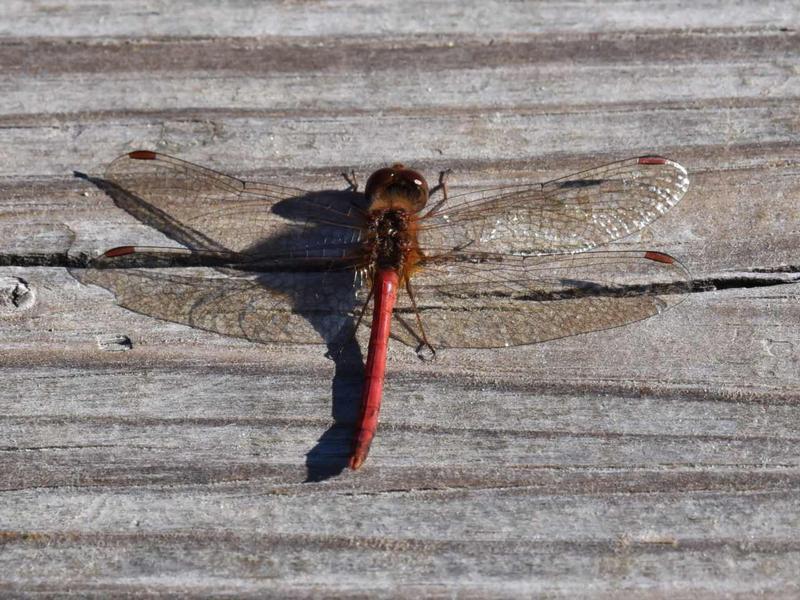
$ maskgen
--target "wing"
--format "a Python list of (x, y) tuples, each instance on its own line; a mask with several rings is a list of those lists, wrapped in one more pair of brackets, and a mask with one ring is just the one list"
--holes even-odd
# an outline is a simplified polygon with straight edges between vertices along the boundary
[[(194, 263), (184, 256), (183, 269), (163, 268), (154, 265), (174, 263), (174, 249), (128, 249), (124, 254), (111, 251), (96, 261), (92, 268), (71, 270), (72, 275), (84, 284), (98, 285), (113, 293), (118, 304), (137, 313), (209, 331), (262, 343), (341, 343), (351, 335), (357, 314), (366, 299), (359, 282), (350, 271), (268, 272), (222, 272), (216, 268), (188, 266)], [(216, 261), (220, 267), (231, 255), (202, 256), (193, 264), (203, 264)], [(146, 264), (150, 268), (136, 268), (130, 258)]]
[[(676, 259), (659, 252), (618, 251), (538, 256), (514, 256), (485, 253), (461, 254), (458, 259), (431, 261), (412, 281), (418, 312), (428, 340), (434, 348), (462, 347), (473, 348), (489, 348), (529, 344), (618, 327), (654, 316), (678, 304), (691, 289), (690, 274)], [(423, 340), (411, 301), (407, 296), (398, 300), (392, 336), (409, 345), (418, 346)]]
[[(532, 343), (627, 324), (653, 315), (677, 303), (689, 289), (688, 274), (678, 262), (660, 253), (589, 253), (576, 255), (522, 256), (520, 252), (576, 252), (636, 230), (656, 218), (679, 200), (689, 183), (682, 167), (665, 159), (650, 157), (625, 161), (538, 186), (525, 186), (484, 193), (449, 210), (437, 211), (420, 219), (420, 239), (426, 256), (422, 270), (413, 280), (427, 337), (435, 347), (493, 347)], [(109, 251), (91, 269), (76, 271), (78, 279), (110, 289), (123, 306), (140, 313), (258, 342), (329, 343), (350, 329), (366, 295), (352, 271), (337, 271), (336, 265), (352, 267), (363, 229), (363, 210), (352, 210), (353, 200), (311, 195), (291, 188), (249, 183), (151, 151), (136, 151), (118, 159), (108, 168), (108, 180), (126, 193), (119, 196), (124, 209), (172, 236), (190, 250), (126, 248)], [(415, 346), (422, 337), (407, 297), (397, 305), (395, 337)], [(135, 269), (139, 266), (214, 266), (179, 276), (159, 269)], [(220, 277), (219, 267), (234, 267), (259, 274)]]
[(674, 161), (659, 156), (646, 156), (616, 162), (542, 184), (517, 186), (470, 193), (452, 197), (449, 208), (434, 211), (420, 219), (419, 240), (424, 252), (430, 256), (449, 252), (462, 248), (475, 251), (534, 255), (584, 251), (629, 235), (641, 229), (665, 213), (683, 197), (690, 184), (686, 169)]
[[(124, 246), (109, 250), (86, 269), (72, 269), (73, 275), (83, 283), (99, 285), (114, 293), (119, 304), (137, 313), (258, 342), (331, 343), (352, 327), (352, 316), (360, 307), (360, 281), (351, 270), (359, 260), (364, 217), (357, 207), (364, 197), (350, 192), (305, 192), (297, 188), (248, 182), (156, 152), (139, 150), (120, 157), (110, 164), (103, 180), (95, 180), (125, 211), (182, 244), (183, 248), (155, 248)], [(178, 275), (175, 267), (185, 268)]]
[[(273, 184), (249, 182), (169, 156), (152, 151), (140, 150), (120, 156), (108, 166), (105, 175), (106, 190), (119, 206), (137, 218), (191, 249), (218, 251), (277, 253), (301, 256), (309, 254), (309, 244), (317, 244), (330, 254), (332, 245), (356, 244), (364, 217), (352, 207), (362, 201), (361, 195), (346, 192), (310, 193), (297, 188)], [(316, 228), (316, 241), (309, 239), (308, 232)]]

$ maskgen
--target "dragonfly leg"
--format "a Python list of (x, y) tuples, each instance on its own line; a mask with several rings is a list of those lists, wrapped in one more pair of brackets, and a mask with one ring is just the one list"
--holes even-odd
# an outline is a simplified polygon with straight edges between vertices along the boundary
[(447, 201), (447, 180), (449, 176), (452, 172), (452, 169), (447, 169), (439, 172), (439, 177), (437, 185), (430, 189), (429, 196), (432, 196), (440, 191), (442, 192), (443, 196), (443, 201)]
[(440, 191), (442, 192), (442, 198), (431, 210), (426, 213), (425, 217), (431, 216), (433, 214), (446, 204), (448, 198), (447, 191), (447, 179), (453, 170), (447, 168), (446, 170), (440, 171), (438, 184), (429, 190), (429, 198), (431, 197)]
[[(350, 170), (349, 172), (342, 172), (341, 175), (348, 184), (347, 192), (354, 194), (358, 193), (358, 183), (356, 174), (354, 170)], [(368, 213), (357, 201), (354, 200), (350, 202), (350, 208), (363, 217), (366, 217)], [(349, 216), (348, 212), (347, 216)]]
[(340, 174), (345, 180), (348, 184), (348, 191), (352, 192), (354, 193), (358, 191), (358, 184), (356, 175), (354, 169), (349, 172), (344, 172)]
[(368, 296), (366, 300), (362, 306), (357, 319), (355, 326), (351, 335), (348, 341), (355, 339), (359, 327), (365, 314), (371, 300), (374, 294), (374, 286), (370, 285), (370, 290)]
[(419, 329), (422, 343), (420, 347), (417, 351), (418, 356), (424, 348), (427, 348), (430, 354), (430, 359), (435, 358), (436, 352), (434, 348), (430, 343), (427, 338), (420, 314), (417, 307), (412, 287), (410, 281), (406, 281), (406, 289), (411, 301), (414, 312)]

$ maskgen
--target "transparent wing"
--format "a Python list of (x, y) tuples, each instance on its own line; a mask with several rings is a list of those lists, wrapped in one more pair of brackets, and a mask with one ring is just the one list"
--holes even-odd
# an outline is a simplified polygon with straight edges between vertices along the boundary
[[(205, 330), (258, 342), (297, 343), (341, 343), (353, 332), (354, 319), (366, 299), (359, 281), (355, 280), (353, 271), (263, 272), (246, 272), (215, 268), (186, 266), (193, 263), (185, 258), (197, 259), (196, 264), (216, 262), (218, 266), (227, 266), (228, 255), (184, 257), (181, 270), (173, 268), (175, 249), (133, 249), (125, 255), (100, 257), (91, 268), (70, 270), (81, 283), (98, 285), (113, 293), (118, 304), (137, 313)], [(136, 268), (130, 258), (152, 266), (148, 268)], [(171, 263), (171, 269), (156, 266)]]
[[(362, 196), (346, 192), (328, 192), (312, 193), (296, 188), (273, 184), (249, 182), (169, 156), (152, 151), (138, 150), (119, 157), (108, 166), (104, 181), (111, 184), (107, 190), (117, 204), (141, 221), (154, 227), (188, 248), (203, 250), (268, 253), (295, 256), (305, 256), (325, 252), (332, 256), (334, 246), (344, 254), (357, 243), (363, 223), (363, 214), (353, 208), (364, 200)], [(309, 229), (314, 229), (315, 239), (309, 239)]]
[(362, 260), (360, 241), (364, 225), (363, 195), (336, 191), (310, 193), (286, 186), (248, 182), (156, 152), (139, 150), (119, 157), (110, 164), (103, 180), (91, 180), (102, 187), (121, 208), (182, 244), (184, 248), (117, 247), (95, 260), (88, 268), (71, 271), (81, 282), (99, 285), (114, 293), (119, 304), (135, 312), (208, 330), (261, 342), (321, 343), (333, 341), (349, 324), (360, 303), (361, 281), (353, 275), (353, 266)]
[[(623, 325), (652, 316), (680, 301), (689, 288), (688, 274), (676, 260), (657, 252), (597, 252), (571, 254), (631, 233), (658, 217), (681, 198), (689, 184), (683, 167), (661, 157), (645, 157), (612, 164), (544, 184), (483, 192), (462, 198), (452, 209), (438, 210), (420, 219), (420, 245), (426, 258), (413, 280), (420, 315), (429, 341), (436, 347), (495, 347), (526, 344)], [(308, 343), (333, 341), (351, 327), (367, 295), (352, 268), (365, 264), (361, 240), (364, 230), (364, 211), (352, 197), (307, 194), (292, 188), (249, 183), (151, 151), (136, 151), (114, 161), (107, 172), (109, 182), (126, 191), (114, 199), (137, 218), (167, 233), (189, 249), (115, 248), (76, 277), (112, 290), (121, 305), (140, 313), (254, 341)], [(408, 297), (398, 303), (394, 336), (415, 346), (423, 337)], [(177, 275), (162, 266), (181, 266), (195, 270)], [(369, 308), (362, 323), (369, 325)]]
[[(618, 327), (654, 316), (678, 304), (691, 289), (689, 273), (677, 260), (661, 252), (615, 251), (543, 256), (513, 256), (482, 253), (460, 255), (458, 261), (431, 261), (412, 281), (417, 309), (428, 340), (434, 348), (462, 347), (487, 348), (530, 344), (595, 331)], [(422, 337), (410, 299), (406, 296), (398, 300), (392, 336), (412, 346), (420, 345)]]
[(664, 214), (682, 198), (690, 185), (686, 169), (676, 162), (659, 156), (645, 156), (620, 161), (541, 184), (517, 186), (469, 193), (451, 198), (448, 205), (422, 218), (420, 222), (419, 241), (427, 255), (431, 256), (462, 248), (472, 251), (519, 254), (547, 254), (584, 251), (634, 233)]

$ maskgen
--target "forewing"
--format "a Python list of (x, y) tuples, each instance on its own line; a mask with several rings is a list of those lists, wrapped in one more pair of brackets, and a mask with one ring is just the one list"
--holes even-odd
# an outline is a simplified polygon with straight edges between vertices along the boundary
[[(524, 345), (622, 326), (654, 316), (681, 302), (691, 287), (689, 273), (677, 260), (663, 253), (617, 251), (541, 256), (517, 256), (462, 253), (457, 261), (432, 261), (411, 280), (419, 314), (427, 339), (434, 348), (462, 347), (469, 348), (485, 348)], [(393, 335), (408, 345), (418, 346), (422, 338), (410, 298), (406, 296), (398, 300)]]
[[(301, 255), (316, 251), (332, 253), (332, 246), (352, 245), (357, 240), (362, 218), (352, 210), (347, 200), (275, 184), (249, 182), (160, 153), (140, 150), (119, 157), (110, 164), (105, 174), (105, 181), (112, 184), (109, 193), (121, 207), (143, 222), (159, 230), (188, 248), (206, 250)], [(307, 239), (310, 229), (315, 229), (315, 239)]]
[(534, 254), (548, 254), (584, 251), (634, 233), (664, 214), (682, 198), (690, 185), (686, 169), (676, 162), (662, 157), (646, 156), (616, 162), (542, 184), (526, 185), (476, 192), (452, 197), (446, 206), (420, 219), (419, 241), (423, 251), (430, 256), (465, 248), (473, 251)]

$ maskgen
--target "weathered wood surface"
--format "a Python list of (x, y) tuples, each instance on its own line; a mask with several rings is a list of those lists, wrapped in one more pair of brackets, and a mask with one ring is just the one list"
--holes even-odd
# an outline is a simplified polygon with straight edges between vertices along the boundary
[[(86, 3), (6, 3), (0, 23), (0, 263), (0, 510), (0, 589), (5, 594), (211, 594), (467, 596), (522, 595), (696, 597), (797, 597), (800, 566), (800, 365), (800, 220), (800, 36), (796, 3), (511, 3), (247, 3)], [(688, 166), (693, 185), (681, 205), (620, 248), (653, 248), (679, 256), (706, 287), (670, 313), (626, 328), (525, 347), (494, 351), (450, 350), (428, 365), (402, 346), (391, 347), (381, 428), (366, 467), (355, 473), (332, 468), (330, 458), (345, 447), (360, 385), (358, 368), (335, 367), (321, 346), (259, 345), (149, 318), (117, 307), (108, 291), (78, 284), (63, 266), (115, 245), (169, 243), (70, 171), (99, 174), (110, 158), (137, 147), (153, 148), (236, 174), (314, 188), (339, 186), (338, 172), (402, 160), (431, 174), (451, 166), (453, 188), (519, 179), (546, 179), (618, 158), (652, 151), (668, 155)]]

